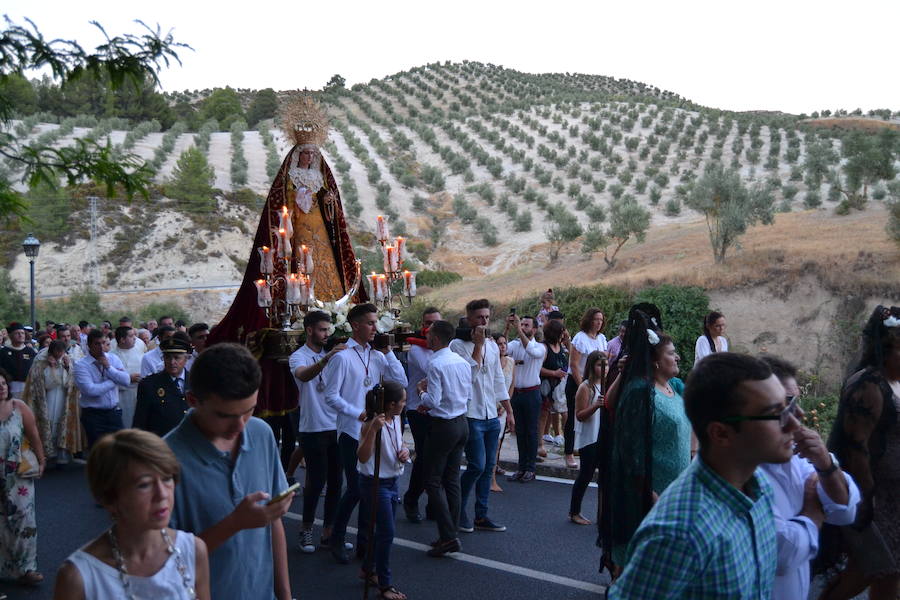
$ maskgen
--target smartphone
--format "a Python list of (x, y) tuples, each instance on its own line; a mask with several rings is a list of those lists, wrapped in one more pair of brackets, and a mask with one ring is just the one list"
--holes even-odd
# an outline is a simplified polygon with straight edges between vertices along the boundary
[(300, 483), (295, 483), (289, 487), (285, 490), (280, 493), (276, 496), (270, 499), (267, 503), (267, 505), (271, 505), (277, 503), (281, 501), (292, 493), (300, 488)]

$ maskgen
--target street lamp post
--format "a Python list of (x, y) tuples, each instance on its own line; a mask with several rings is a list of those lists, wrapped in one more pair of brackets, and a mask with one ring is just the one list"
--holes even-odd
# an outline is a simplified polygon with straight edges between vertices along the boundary
[(39, 240), (30, 233), (22, 244), (24, 252), (30, 263), (30, 326), (35, 327), (35, 260), (39, 252), (40, 244)]

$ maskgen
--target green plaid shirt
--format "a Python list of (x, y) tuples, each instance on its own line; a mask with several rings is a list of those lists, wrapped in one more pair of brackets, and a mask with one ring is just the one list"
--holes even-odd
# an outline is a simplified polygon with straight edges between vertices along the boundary
[(698, 458), (665, 491), (637, 530), (628, 547), (629, 558), (623, 573), (609, 591), (609, 599), (701, 599), (758, 600), (770, 598), (776, 569), (777, 548), (772, 506), (773, 492), (766, 478), (758, 470), (748, 484), (749, 496), (734, 488)]

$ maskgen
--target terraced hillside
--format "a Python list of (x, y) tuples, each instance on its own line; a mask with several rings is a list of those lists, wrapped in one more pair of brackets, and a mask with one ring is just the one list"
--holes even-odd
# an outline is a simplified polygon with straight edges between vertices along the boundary
[[(737, 169), (745, 181), (761, 181), (774, 192), (779, 211), (836, 207), (843, 198), (840, 191), (841, 137), (834, 128), (806, 126), (797, 115), (727, 112), (698, 106), (672, 93), (632, 81), (578, 74), (529, 75), (496, 66), (467, 62), (428, 65), (347, 89), (335, 85), (318, 94), (332, 118), (331, 139), (324, 152), (337, 177), (352, 227), (360, 231), (373, 230), (376, 214), (389, 215), (395, 231), (421, 241), (415, 252), (424, 263), (470, 275), (503, 272), (576, 243), (582, 233), (607, 221), (614, 202), (633, 202), (650, 212), (652, 227), (701, 218), (683, 205), (692, 183), (713, 160)], [(210, 120), (192, 132), (180, 121), (164, 132), (158, 122), (127, 123), (117, 119), (71, 117), (53, 125), (43, 114), (17, 121), (16, 132), (21, 138), (65, 145), (80, 137), (107, 138), (117, 152), (134, 152), (154, 165), (159, 191), (149, 202), (100, 201), (96, 210), (97, 234), (90, 242), (88, 207), (78, 191), (50, 262), (55, 268), (94, 269), (100, 287), (217, 284), (239, 280), (260, 201), (289, 146), (270, 118), (251, 130), (239, 119), (225, 132)], [(179, 159), (192, 146), (200, 150), (215, 172), (214, 184), (222, 193), (203, 210), (197, 210), (175, 195), (168, 184)], [(869, 195), (876, 200), (900, 195), (897, 181), (875, 184)], [(199, 106), (210, 92), (173, 93), (169, 99)], [(876, 127), (899, 120), (889, 112), (870, 120)], [(25, 263), (20, 258), (13, 276), (23, 278)], [(282, 103), (297, 92), (279, 92)], [(253, 92), (240, 90), (246, 106)]]

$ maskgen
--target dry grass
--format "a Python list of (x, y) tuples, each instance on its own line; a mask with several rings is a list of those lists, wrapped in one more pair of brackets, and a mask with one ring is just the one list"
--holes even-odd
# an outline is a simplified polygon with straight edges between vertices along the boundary
[(873, 118), (851, 117), (837, 117), (835, 118), (805, 119), (798, 122), (799, 125), (805, 125), (816, 128), (831, 129), (859, 130), (868, 132), (877, 131), (884, 128), (900, 131), (900, 123), (884, 121), (879, 119)]
[(430, 294), (453, 308), (462, 307), (470, 298), (487, 295), (498, 301), (513, 300), (541, 289), (601, 283), (629, 288), (666, 283), (696, 285), (711, 290), (767, 285), (775, 295), (785, 295), (805, 276), (814, 275), (825, 287), (837, 292), (847, 290), (858, 294), (900, 296), (900, 253), (895, 243), (889, 240), (884, 228), (887, 215), (882, 205), (873, 205), (866, 211), (839, 218), (829, 210), (815, 210), (776, 215), (775, 225), (754, 227), (741, 239), (742, 247), (731, 252), (723, 266), (714, 263), (705, 222), (701, 220), (654, 228), (643, 245), (631, 243), (621, 250), (617, 267), (608, 271), (599, 255), (589, 259), (580, 254), (577, 242), (569, 245), (554, 266), (548, 263), (541, 248), (531, 249), (539, 258), (503, 273), (480, 277), (475, 275), (473, 267), (484, 260), (486, 256), (445, 256), (445, 263), (468, 264), (463, 281), (436, 290)]

